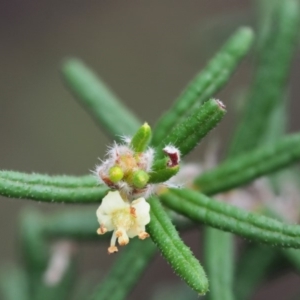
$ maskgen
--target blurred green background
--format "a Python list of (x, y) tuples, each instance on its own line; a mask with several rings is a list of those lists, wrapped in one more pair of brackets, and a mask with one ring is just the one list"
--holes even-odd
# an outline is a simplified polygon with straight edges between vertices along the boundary
[[(215, 52), (238, 25), (255, 25), (257, 14), (253, 0), (196, 0), (108, 1), (0, 1), (0, 76), (0, 168), (5, 169), (53, 174), (85, 174), (94, 168), (98, 158), (103, 157), (107, 145), (110, 141), (99, 129), (85, 111), (79, 106), (63, 84), (59, 70), (64, 57), (77, 56), (93, 68), (141, 119), (153, 125), (162, 112), (167, 109), (186, 84)], [(63, 205), (53, 205), (0, 198), (0, 268), (11, 262), (18, 263), (18, 215), (25, 206), (32, 206), (47, 213), (71, 207)], [(251, 75), (251, 58), (247, 58), (229, 84), (218, 96), (227, 106), (229, 112), (221, 126), (211, 134), (221, 138), (223, 143), (235, 125), (234, 116), (236, 109), (233, 101), (242, 100), (242, 89), (248, 85)], [(102, 278), (115, 257), (106, 255), (106, 245), (87, 243), (79, 246), (81, 251), (79, 265), (83, 275), (93, 271)], [(171, 283), (180, 282), (163, 260), (158, 257), (134, 292), (131, 299), (144, 299), (145, 288), (157, 288), (157, 282), (166, 279)], [(292, 290), (300, 278), (290, 272), (281, 281), (272, 281), (258, 292), (255, 299), (284, 299), (277, 291)], [(299, 128), (298, 112), (300, 108), (297, 97), (300, 88), (296, 81), (299, 76), (299, 55), (297, 55), (292, 72), (290, 95), (293, 101), (290, 109), (292, 113), (290, 130)], [(185, 236), (196, 252), (200, 251), (200, 241), (197, 234), (190, 233)], [(194, 151), (190, 158), (200, 161), (203, 157), (203, 146)]]

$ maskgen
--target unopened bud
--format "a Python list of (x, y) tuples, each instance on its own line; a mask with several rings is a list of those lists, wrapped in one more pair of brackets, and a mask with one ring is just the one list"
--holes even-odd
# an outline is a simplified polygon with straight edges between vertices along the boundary
[(123, 170), (121, 168), (117, 166), (114, 166), (109, 169), (109, 178), (113, 183), (117, 183), (119, 181), (123, 178), (124, 174)]
[(139, 153), (145, 151), (151, 138), (152, 133), (151, 132), (151, 127), (146, 123), (144, 123), (138, 130), (132, 139), (130, 145), (135, 152)]
[(149, 178), (149, 175), (145, 172), (146, 171), (140, 170), (133, 173), (132, 181), (133, 185), (137, 188), (144, 188), (148, 182)]
[(167, 156), (168, 154), (170, 161), (169, 159), (168, 164), (167, 162), (168, 167), (174, 167), (178, 165), (180, 161), (180, 153), (179, 149), (172, 145), (168, 145), (162, 150), (164, 151)]

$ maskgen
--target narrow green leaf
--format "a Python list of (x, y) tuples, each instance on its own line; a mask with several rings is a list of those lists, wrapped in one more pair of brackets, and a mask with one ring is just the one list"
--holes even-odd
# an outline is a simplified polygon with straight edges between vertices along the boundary
[(29, 290), (28, 283), (28, 279), (26, 273), (21, 269), (11, 267), (9, 268), (5, 268), (5, 269), (1, 271), (0, 278), (0, 296), (2, 295), (1, 299), (8, 300), (30, 300)]
[(74, 287), (76, 270), (75, 266), (74, 261), (71, 261), (66, 269), (59, 282), (54, 285), (50, 285), (45, 282), (43, 278), (43, 274), (41, 274), (40, 281), (36, 283), (34, 295), (35, 296), (29, 299), (40, 300), (63, 300), (70, 299), (70, 294)]
[[(221, 231), (211, 227), (205, 227), (204, 251), (205, 265), (210, 284), (210, 291), (207, 295), (207, 300), (230, 300), (234, 299), (233, 290), (233, 269), (234, 259), (233, 238), (231, 234), (226, 232)], [(225, 254), (230, 253), (230, 256)], [(237, 299), (243, 299), (242, 297)]]
[(93, 202), (100, 203), (102, 199), (105, 195), (108, 190), (108, 188), (100, 185), (96, 186), (84, 187), (73, 187), (63, 186), (62, 182), (58, 183), (55, 185), (50, 185), (47, 183), (36, 183), (24, 180), (16, 181), (17, 180), (5, 179), (0, 177), (0, 195), (12, 198), (28, 199), (45, 202), (54, 202), (77, 203), (84, 203)]
[(280, 251), (285, 258), (289, 261), (291, 265), (297, 272), (298, 273), (300, 273), (300, 253), (299, 249), (280, 249)]
[[(268, 89), (271, 85), (269, 79), (274, 78), (273, 74), (266, 74), (273, 71), (273, 65), (270, 64), (270, 69), (266, 70), (260, 69), (266, 67), (266, 59), (261, 60), (263, 53), (267, 52), (274, 51), (273, 46), (270, 42), (271, 39), (276, 39), (277, 35), (273, 33), (273, 18), (274, 7), (278, 6), (279, 1), (267, 1), (261, 0), (256, 2), (260, 9), (258, 12), (260, 14), (259, 22), (260, 22), (257, 36), (255, 53), (258, 59), (257, 71), (254, 77), (259, 77), (264, 71), (266, 82), (261, 82), (261, 91), (253, 90), (250, 94), (249, 102), (252, 100), (251, 96), (255, 95), (260, 101), (261, 106), (266, 105), (264, 95), (269, 93)], [(236, 290), (236, 298), (246, 300), (266, 274), (268, 267), (274, 259), (274, 252), (267, 248), (267, 252), (268, 257), (264, 257), (265, 252), (258, 253), (257, 262), (254, 257), (249, 257), (249, 263), (246, 262), (242, 273), (237, 274), (234, 286)], [(285, 119), (286, 110), (285, 112), (286, 101), (281, 101), (280, 96), (284, 94), (285, 85), (281, 85), (281, 88), (278, 88), (277, 103), (273, 105), (267, 115), (263, 115), (264, 127), (258, 132), (256, 132), (256, 141), (260, 141), (260, 145), (269, 143), (276, 143), (280, 134), (284, 132), (286, 117)], [(236, 131), (236, 135), (241, 134), (242, 140), (246, 134), (253, 130), (257, 121), (256, 116), (253, 118), (248, 118), (246, 123), (242, 118), (243, 132)], [(243, 145), (234, 141), (230, 150), (230, 158), (234, 159), (237, 153), (249, 151), (248, 147), (243, 148)], [(227, 260), (233, 255), (228, 251), (223, 253), (223, 259)], [(245, 115), (247, 115), (247, 110), (252, 108), (252, 101), (245, 108)], [(258, 268), (253, 268), (254, 263), (260, 266)], [(226, 289), (228, 285), (224, 284), (222, 288)], [(245, 142), (248, 143), (247, 138), (245, 138)], [(221, 236), (216, 238), (221, 240)], [(281, 58), (279, 53), (278, 59)], [(247, 170), (242, 174), (246, 174)], [(231, 272), (226, 276), (230, 276)], [(256, 89), (255, 85), (253, 88)]]
[[(287, 24), (291, 21), (282, 19), (278, 21), (278, 14), (284, 18), (289, 18), (289, 14), (283, 6), (289, 7), (292, 4), (287, 1), (270, 1), (260, 0), (256, 2), (260, 9), (260, 28), (258, 36), (257, 61), (258, 61), (257, 68), (248, 101), (248, 105), (243, 116), (241, 125), (234, 136), (234, 140), (230, 150), (230, 156), (233, 160), (237, 153), (249, 151), (250, 147), (260, 144), (276, 143), (279, 137), (285, 132), (286, 124), (286, 79), (288, 78), (291, 59), (295, 46), (295, 34), (299, 27), (295, 24), (300, 22), (294, 18), (289, 25)], [(277, 261), (278, 257), (278, 253), (271, 249), (255, 246), (247, 250), (238, 264), (238, 269), (235, 286), (237, 299), (250, 299), (252, 294), (264, 278), (269, 270), (272, 263)], [(280, 180), (278, 173), (271, 176), (273, 187), (278, 187)], [(290, 26), (284, 37), (291, 40), (283, 40), (283, 30)], [(295, 10), (292, 14), (295, 16), (300, 13)], [(253, 268), (254, 264), (259, 266), (259, 268)], [(295, 250), (291, 249), (285, 249), (284, 251)]]
[(46, 268), (48, 257), (49, 259), (49, 250), (43, 238), (43, 230), (44, 220), (42, 216), (37, 211), (33, 210), (25, 210), (21, 216), (20, 228), (23, 230), (20, 233), (21, 247), (27, 267), (31, 271), (30, 275), (33, 275), (42, 271)]
[(267, 145), (263, 147), (238, 156), (226, 161), (211, 171), (208, 171), (196, 178), (195, 183), (203, 193), (210, 194), (214, 194), (228, 190), (245, 184), (259, 177), (281, 169), (299, 161), (300, 157), (300, 134), (292, 134), (283, 138), (282, 138), (276, 143), (271, 145)]
[[(279, 252), (281, 257), (279, 258), (284, 258), (290, 263), (291, 267), (299, 273), (300, 273), (300, 250), (298, 249), (280, 249)], [(265, 211), (267, 212), (270, 217), (281, 220), (283, 218), (275, 212), (269, 209)], [(293, 178), (289, 183), (294, 181), (295, 179), (295, 177), (293, 177)], [(294, 173), (293, 175), (292, 173), (288, 175), (298, 176)], [(286, 180), (287, 180), (287, 178), (283, 178)], [(278, 260), (278, 255), (277, 258)]]
[[(235, 283), (235, 291), (236, 299), (250, 300), (254, 292), (262, 282), (268, 273), (270, 269), (272, 263), (278, 258), (277, 253), (273, 248), (259, 246), (255, 244), (255, 245), (246, 249), (242, 254), (237, 264), (237, 269)], [(286, 252), (290, 250), (294, 251), (294, 249), (285, 249)]]
[(266, 127), (264, 131), (264, 135), (262, 135), (262, 141), (264, 141), (260, 144), (267, 144), (276, 143), (280, 137), (282, 137), (286, 134), (288, 121), (287, 120), (288, 115), (287, 110), (287, 97), (284, 97), (281, 102), (280, 101), (275, 108), (275, 105), (270, 113), (268, 121), (266, 118)]
[(200, 141), (204, 136), (218, 124), (226, 113), (225, 107), (222, 102), (215, 99), (212, 99), (195, 109), (193, 113), (182, 121), (163, 138), (158, 146), (158, 150), (156, 154), (156, 159), (160, 159), (164, 157), (164, 153), (162, 150), (166, 145), (171, 144), (178, 148), (183, 156), (187, 155)]
[(244, 114), (241, 119), (241, 123), (235, 135), (229, 151), (231, 157), (236, 154), (252, 149), (260, 143), (265, 134), (266, 127), (265, 124), (273, 110), (283, 98), (294, 52), (299, 30), (300, 12), (299, 3), (294, 0), (286, 0), (279, 3), (276, 8), (276, 15), (273, 16), (273, 25), (268, 27), (269, 32), (264, 35), (264, 42), (262, 49), (259, 53), (257, 72), (253, 82), (247, 107)]
[(46, 269), (50, 255), (49, 249), (43, 237), (43, 219), (41, 215), (37, 212), (33, 210), (27, 210), (21, 215), (21, 219), (20, 228), (22, 229), (20, 233), (21, 247), (23, 258), (25, 263), (26, 271), (28, 278), (28, 282), (30, 295), (30, 299), (38, 300), (35, 296), (41, 282), (42, 275)]
[(56, 213), (46, 218), (45, 217), (43, 233), (45, 238), (64, 238), (78, 240), (107, 240), (109, 237), (109, 235), (103, 235), (99, 236), (96, 231), (99, 226), (96, 216), (96, 209), (83, 209), (79, 210), (69, 210), (62, 212)]
[(140, 241), (134, 238), (130, 243), (118, 256), (114, 264), (105, 278), (97, 288), (91, 299), (96, 300), (109, 299), (118, 300), (127, 299), (130, 292), (142, 275), (155, 253), (156, 248), (151, 240)]
[(146, 123), (144, 123), (137, 131), (133, 137), (131, 141), (130, 145), (134, 151), (138, 153), (141, 152), (145, 151), (151, 139), (152, 132), (151, 131), (151, 127)]
[(237, 234), (251, 240), (275, 246), (290, 248), (300, 248), (300, 226), (285, 224), (267, 217), (252, 213), (247, 212), (234, 206), (218, 201), (212, 199), (204, 195), (197, 192), (185, 189), (170, 189), (170, 191), (161, 195), (160, 196), (164, 204), (175, 211), (186, 216), (191, 219), (197, 222), (200, 222), (219, 229)]
[(162, 254), (172, 267), (175, 273), (179, 276), (194, 290), (199, 294), (205, 294), (208, 290), (208, 281), (204, 271), (198, 260), (193, 255), (189, 248), (184, 243), (179, 236), (176, 230), (164, 209), (156, 197), (151, 197), (149, 201), (151, 208), (151, 221), (147, 226), (147, 230), (150, 234), (151, 238), (160, 250)]
[(156, 125), (152, 141), (153, 145), (158, 145), (168, 134), (170, 130), (180, 122), (182, 117), (189, 112), (195, 109), (196, 106), (208, 100), (218, 92), (228, 81), (242, 59), (246, 55), (250, 48), (253, 40), (253, 33), (251, 29), (246, 27), (242, 27), (236, 31), (224, 46), (208, 64), (203, 71), (198, 74), (182, 93), (176, 101), (171, 109), (160, 118)]
[(264, 48), (268, 48), (269, 45), (266, 42), (270, 39), (269, 35), (272, 33), (272, 29), (274, 18), (274, 12), (278, 6), (278, 4), (282, 1), (280, 0), (275, 0), (271, 1), (267, 0), (255, 0), (255, 5), (256, 13), (255, 13), (258, 17), (258, 21), (257, 19), (258, 25), (258, 29), (257, 31), (255, 45), (256, 43), (256, 49), (255, 49), (257, 53), (264, 51)]
[(140, 122), (121, 102), (103, 82), (89, 69), (78, 59), (73, 58), (65, 61), (62, 67), (62, 73), (67, 85), (76, 97), (92, 116), (98, 124), (101, 124), (107, 131), (109, 135), (113, 135), (115, 140), (120, 140), (120, 137), (124, 135), (133, 135), (140, 126)]
[(68, 188), (73, 187), (79, 188), (80, 187), (94, 187), (98, 185), (98, 181), (96, 177), (92, 175), (76, 176), (58, 175), (60, 176), (52, 176), (44, 174), (32, 173), (26, 173), (18, 172), (14, 171), (0, 170), (0, 180), (5, 179), (3, 180), (15, 181), (20, 183), (29, 184), (34, 184), (45, 185)]
[(29, 281), (30, 299), (37, 300), (43, 299), (44, 300), (50, 300), (54, 299), (61, 300), (67, 299), (74, 282), (74, 276), (75, 272), (74, 267), (74, 261), (70, 260), (69, 264), (63, 273), (61, 278), (57, 283), (52, 285), (45, 282), (44, 276), (50, 262), (50, 252), (48, 243), (46, 239), (47, 235), (45, 231), (47, 222), (47, 219), (35, 211), (25, 211), (21, 219), (21, 234), (22, 248), (26, 266)]

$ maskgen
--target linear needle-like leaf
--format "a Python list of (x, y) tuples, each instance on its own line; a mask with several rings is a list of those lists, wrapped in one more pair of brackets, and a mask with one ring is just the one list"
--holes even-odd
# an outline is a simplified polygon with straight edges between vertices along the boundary
[[(226, 112), (224, 104), (220, 100), (212, 99), (197, 108), (197, 109), (181, 122), (164, 137), (160, 143), (157, 148), (162, 150), (166, 145), (171, 144), (178, 148), (183, 156), (187, 155), (200, 141), (203, 137), (219, 123), (225, 114)], [(164, 157), (164, 151), (157, 151), (157, 159)]]
[(21, 222), (20, 227), (22, 230), (20, 237), (21, 239), (21, 246), (23, 257), (25, 261), (25, 265), (28, 276), (29, 290), (31, 293), (30, 299), (36, 299), (36, 293), (38, 292), (41, 281), (42, 274), (46, 269), (50, 255), (50, 252), (47, 246), (46, 242), (43, 237), (43, 218), (38, 212), (34, 211), (24, 211), (21, 217)]
[[(233, 272), (234, 246), (232, 240), (231, 234), (211, 227), (205, 228), (204, 245), (204, 250), (205, 266), (210, 283), (210, 291), (207, 295), (207, 300), (230, 300), (234, 299), (232, 288), (233, 288), (233, 276), (230, 275), (234, 273)], [(232, 255), (224, 257), (223, 256), (228, 253)]]
[(280, 139), (277, 143), (265, 146), (240, 155), (224, 162), (214, 169), (206, 172), (196, 178), (195, 183), (204, 194), (214, 194), (228, 190), (245, 184), (259, 177), (288, 166), (300, 160), (300, 134), (292, 134)]
[(0, 177), (0, 195), (12, 198), (28, 199), (45, 202), (54, 202), (77, 203), (84, 203), (93, 202), (100, 203), (107, 191), (107, 187), (101, 186), (100, 185), (91, 187), (78, 187), (58, 186), (62, 184), (50, 185), (46, 183), (35, 183), (23, 181), (18, 181), (10, 179), (5, 179)]
[(53, 186), (67, 188), (77, 187), (75, 188), (84, 187), (94, 187), (98, 185), (98, 181), (96, 177), (92, 175), (76, 176), (59, 175), (53, 176), (44, 174), (34, 173), (26, 173), (18, 172), (14, 171), (0, 170), (0, 182), (2, 179), (5, 180), (14, 181), (19, 183), (30, 184), (36, 184), (48, 186)]
[(198, 105), (208, 100), (218, 92), (228, 81), (241, 60), (246, 55), (250, 48), (253, 40), (253, 33), (251, 29), (246, 27), (242, 27), (236, 31), (224, 46), (208, 64), (203, 71), (198, 74), (182, 93), (176, 101), (172, 108), (162, 116), (156, 124), (152, 141), (153, 145), (158, 145), (178, 122), (181, 122), (181, 118), (194, 109)]
[(219, 229), (237, 234), (251, 240), (275, 246), (290, 248), (300, 248), (300, 226), (294, 225), (289, 225), (258, 214), (250, 213), (231, 205), (218, 201), (212, 199), (203, 194), (191, 190), (183, 189), (170, 189), (170, 191), (161, 195), (160, 196), (164, 204), (175, 211), (182, 214), (195, 221), (200, 222)]
[(113, 266), (110, 270), (106, 277), (96, 290), (91, 298), (93, 300), (111, 299), (118, 300), (128, 299), (128, 295), (150, 262), (155, 253), (156, 247), (150, 240), (146, 241), (132, 240), (128, 246), (122, 252), (115, 262)]
[(145, 151), (151, 139), (152, 134), (151, 127), (146, 123), (144, 123), (136, 132), (132, 138), (130, 145), (133, 150), (138, 153)]
[(107, 130), (110, 135), (114, 135), (114, 139), (117, 140), (124, 135), (133, 135), (140, 126), (140, 122), (133, 113), (129, 111), (113, 93), (99, 78), (78, 59), (73, 58), (65, 61), (62, 68), (62, 74), (68, 86), (80, 102), (94, 118), (98, 124), (100, 124)]
[(264, 136), (266, 127), (264, 123), (268, 120), (274, 109), (278, 104), (283, 99), (292, 59), (297, 41), (299, 31), (300, 17), (300, 9), (298, 1), (292, 0), (284, 0), (276, 7), (276, 14), (273, 18), (274, 22), (272, 26), (268, 26), (268, 31), (264, 36), (264, 40), (258, 59), (258, 69), (253, 82), (246, 109), (238, 129), (235, 135), (229, 151), (230, 156), (252, 149), (259, 144)]
[(73, 285), (74, 273), (74, 264), (71, 260), (62, 274), (60, 279), (54, 286), (46, 282), (44, 277), (48, 267), (49, 267), (50, 255), (49, 247), (46, 240), (47, 236), (45, 233), (46, 218), (45, 218), (34, 211), (28, 211), (23, 214), (22, 218), (21, 229), (22, 248), (26, 265), (30, 288), (29, 290), (30, 294), (30, 299), (34, 300), (38, 300), (42, 299), (49, 300), (55, 299), (62, 300), (67, 298), (71, 287)]
[(151, 238), (160, 250), (162, 254), (172, 267), (177, 275), (181, 277), (189, 286), (199, 294), (205, 294), (208, 290), (208, 281), (204, 271), (198, 260), (195, 258), (190, 250), (181, 239), (178, 234), (169, 217), (160, 203), (158, 198), (152, 196), (149, 200), (151, 208), (151, 221), (147, 226), (147, 230), (150, 234)]
[(61, 239), (64, 238), (78, 240), (95, 240), (93, 239), (101, 240), (106, 239), (110, 236), (106, 235), (101, 235), (99, 236), (96, 232), (96, 230), (99, 226), (96, 216), (95, 209), (82, 209), (78, 210), (68, 210), (63, 212), (59, 212), (44, 219), (44, 223), (43, 230), (44, 237), (52, 239), (57, 238)]
[(30, 300), (27, 274), (21, 269), (17, 268), (9, 267), (11, 268), (7, 268), (0, 273), (0, 295), (2, 295), (1, 299), (10, 300)]
[[(250, 300), (253, 293), (261, 283), (266, 276), (269, 271), (272, 264), (278, 257), (278, 253), (273, 249), (269, 247), (262, 247), (255, 244), (254, 247), (248, 247), (244, 252), (240, 258), (237, 264), (237, 269), (235, 283), (235, 294), (237, 299)], [(300, 250), (290, 249), (284, 249), (284, 251), (299, 251)], [(260, 266), (254, 269), (253, 267), (254, 265)]]

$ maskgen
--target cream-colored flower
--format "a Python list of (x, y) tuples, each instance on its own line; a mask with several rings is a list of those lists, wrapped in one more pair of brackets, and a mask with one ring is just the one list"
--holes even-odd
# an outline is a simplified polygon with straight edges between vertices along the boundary
[(108, 249), (109, 253), (117, 252), (116, 239), (121, 246), (128, 244), (130, 238), (137, 236), (142, 240), (150, 236), (145, 230), (145, 226), (150, 222), (150, 206), (144, 198), (139, 198), (131, 202), (124, 201), (118, 191), (113, 192), (109, 192), (103, 199), (96, 213), (100, 227), (97, 231), (98, 234), (103, 234), (109, 231), (113, 231), (110, 246)]

